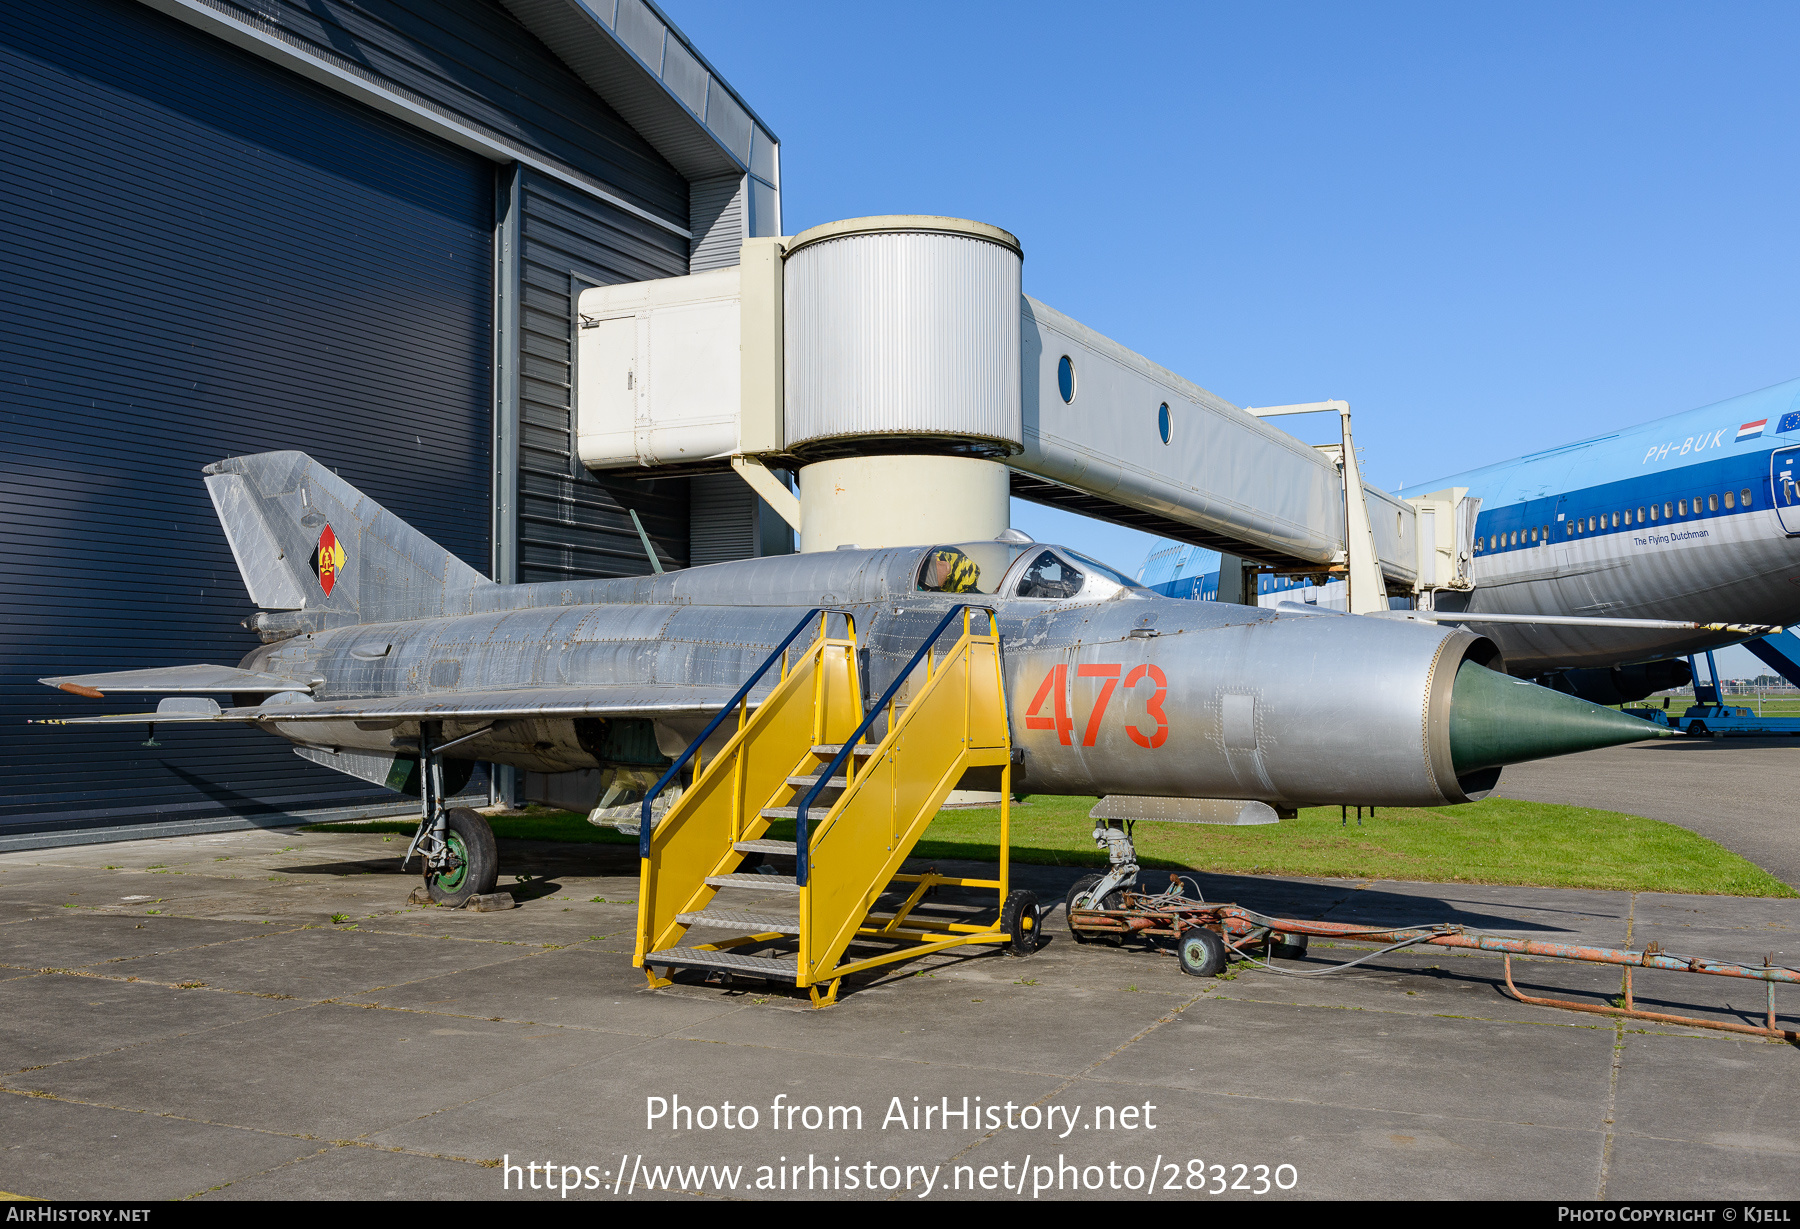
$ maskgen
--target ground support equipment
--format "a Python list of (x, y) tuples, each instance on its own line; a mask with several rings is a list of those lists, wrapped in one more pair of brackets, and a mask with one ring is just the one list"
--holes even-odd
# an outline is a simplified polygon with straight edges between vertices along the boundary
[[(807, 989), (815, 1007), (833, 1003), (844, 976), (966, 944), (995, 944), (1022, 955), (1035, 948), (1039, 911), (1032, 893), (1009, 891), (1011, 751), (997, 622), (991, 609), (961, 603), (948, 611), (874, 706), (864, 709), (854, 629), (849, 613), (821, 608), (808, 613), (644, 798), (640, 832), (640, 896), (634, 965), (644, 969), (651, 987), (667, 985), (672, 970), (686, 967), (752, 975)], [(1001, 775), (1000, 861), (996, 880), (900, 873), (900, 868), (950, 791), (973, 767), (998, 767)], [(930, 916), (919, 908), (929, 892), (942, 885), (995, 890), (995, 921), (982, 922)], [(694, 782), (658, 822), (651, 818), (654, 798), (689, 768)], [(703, 744), (732, 716), (738, 729), (708, 762), (700, 763)], [(778, 682), (751, 712), (750, 691), (779, 666)], [(787, 819), (796, 825), (792, 841), (768, 839), (770, 825)], [(789, 648), (817, 621), (818, 635), (790, 664)], [(735, 932), (701, 944), (684, 942), (689, 929)], [(955, 644), (939, 652), (936, 643), (952, 625), (961, 625)], [(758, 862), (793, 858), (792, 875)], [(876, 913), (879, 899), (900, 893), (896, 907)], [(888, 950), (850, 956), (848, 948), (871, 944)], [(760, 896), (738, 905), (720, 893)], [(876, 742), (870, 736), (883, 717), (886, 730)], [(842, 636), (829, 635), (834, 619), (844, 628)]]
[[(1069, 927), (1079, 940), (1140, 938), (1163, 944), (1181, 959), (1183, 970), (1206, 975), (1223, 971), (1225, 960), (1234, 955), (1282, 973), (1313, 977), (1355, 965), (1391, 951), (1414, 946), (1432, 946), (1493, 952), (1503, 955), (1505, 991), (1516, 1000), (1531, 1005), (1800, 1042), (1800, 1031), (1778, 1027), (1774, 998), (1776, 984), (1800, 984), (1800, 970), (1772, 964), (1772, 955), (1759, 965), (1669, 953), (1653, 943), (1642, 949), (1616, 949), (1474, 934), (1457, 925), (1380, 929), (1357, 925), (1266, 916), (1234, 904), (1208, 903), (1185, 894), (1181, 883), (1171, 875), (1170, 890), (1160, 894), (1126, 891), (1115, 909), (1070, 908)], [(1639, 968), (1722, 976), (1763, 982), (1766, 988), (1766, 1020), (1757, 1025), (1638, 1010), (1633, 997), (1632, 970)], [(1525, 995), (1512, 984), (1511, 958), (1526, 956), (1623, 967), (1623, 1006), (1591, 1004)], [(1381, 944), (1381, 948), (1341, 964), (1301, 972), (1269, 964), (1266, 956), (1299, 955), (1309, 936)], [(1223, 951), (1214, 968), (1200, 957), (1216, 943)]]

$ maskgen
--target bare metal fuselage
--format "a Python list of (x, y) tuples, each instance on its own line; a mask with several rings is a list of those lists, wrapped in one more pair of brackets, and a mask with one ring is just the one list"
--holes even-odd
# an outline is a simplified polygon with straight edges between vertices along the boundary
[[(457, 697), (522, 689), (643, 688), (662, 754), (676, 752), (813, 606), (832, 606), (854, 616), (869, 698), (883, 690), (947, 609), (963, 600), (994, 608), (1004, 640), (1006, 682), (1015, 746), (1014, 788), (1025, 792), (1250, 798), (1282, 806), (1335, 803), (1434, 805), (1465, 801), (1492, 788), (1494, 772), (1456, 779), (1443, 730), (1456, 669), (1465, 657), (1490, 661), (1492, 646), (1466, 632), (1376, 619), (1279, 615), (1253, 608), (1172, 600), (1137, 590), (1115, 591), (1104, 600), (1041, 600), (920, 592), (915, 583), (924, 548), (770, 557), (630, 580), (478, 588), (469, 594), (467, 613), (305, 632), (251, 653), (243, 666), (291, 678), (323, 679), (301, 703), (392, 698), (445, 706), (441, 738), (469, 738), (449, 754), (547, 773), (604, 766), (603, 717), (456, 718)], [(417, 744), (419, 717), (264, 722), (264, 728), (307, 746), (391, 753)]]

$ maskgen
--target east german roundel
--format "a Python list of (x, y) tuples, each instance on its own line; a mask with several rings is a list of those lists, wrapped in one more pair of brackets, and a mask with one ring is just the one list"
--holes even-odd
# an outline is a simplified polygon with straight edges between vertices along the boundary
[(346, 552), (328, 523), (321, 533), (314, 551), (311, 556), (310, 563), (324, 593), (329, 596), (345, 564)]

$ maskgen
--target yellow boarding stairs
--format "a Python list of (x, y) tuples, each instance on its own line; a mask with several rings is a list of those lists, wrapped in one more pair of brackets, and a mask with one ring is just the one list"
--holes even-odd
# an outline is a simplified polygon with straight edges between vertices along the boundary
[[(945, 615), (879, 701), (864, 714), (853, 623), (848, 611), (811, 610), (645, 798), (640, 833), (641, 880), (634, 966), (645, 968), (651, 987), (665, 986), (675, 968), (696, 967), (755, 975), (808, 988), (815, 1007), (830, 1005), (845, 975), (967, 943), (1004, 944), (1017, 955), (1035, 950), (1039, 918), (1034, 894), (1008, 891), (1011, 751), (997, 624), (988, 608), (959, 604)], [(999, 875), (994, 881), (897, 872), (964, 770), (982, 765), (1001, 768)], [(915, 913), (928, 890), (940, 884), (996, 889), (1001, 908), (996, 922), (978, 925)], [(650, 804), (692, 761), (694, 781), (660, 822), (652, 823)], [(741, 873), (744, 861), (754, 855), (794, 858), (794, 874)], [(710, 763), (700, 764), (700, 746), (735, 712), (738, 729)], [(779, 662), (780, 680), (753, 713), (749, 691)], [(878, 899), (894, 884), (913, 885), (894, 912), (872, 913)], [(818, 635), (790, 666), (788, 647), (818, 619)], [(779, 894), (792, 898), (795, 910), (730, 902)], [(794, 842), (764, 839), (773, 821), (795, 820)], [(683, 945), (689, 930), (737, 932), (701, 944)], [(933, 649), (947, 628), (960, 619), (961, 635), (947, 651)], [(906, 945), (847, 958), (851, 944)], [(778, 944), (795, 950), (753, 955), (735, 949)], [(886, 736), (872, 744), (868, 734), (885, 710)], [(909, 678), (915, 683), (909, 702), (897, 707), (895, 697)], [(834, 617), (844, 625), (843, 638), (828, 635)]]

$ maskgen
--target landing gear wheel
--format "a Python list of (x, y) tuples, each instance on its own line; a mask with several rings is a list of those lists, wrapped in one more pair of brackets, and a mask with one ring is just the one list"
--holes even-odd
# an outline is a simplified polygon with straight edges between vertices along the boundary
[(1186, 974), (1199, 977), (1212, 977), (1224, 972), (1227, 966), (1226, 949), (1223, 942), (1215, 932), (1202, 926), (1187, 930), (1178, 938), (1176, 951), (1181, 970)]
[(1016, 889), (1009, 894), (1003, 904), (1000, 916), (1000, 927), (1011, 935), (1005, 949), (1009, 955), (1022, 957), (1031, 955), (1038, 947), (1040, 936), (1040, 911), (1036, 894), (1028, 889)]
[[(1095, 903), (1089, 902), (1088, 895), (1103, 879), (1101, 875), (1089, 875), (1081, 878), (1070, 888), (1065, 898), (1065, 919), (1073, 910), (1085, 908), (1117, 909), (1123, 907), (1122, 894), (1116, 890), (1110, 892), (1102, 902)], [(1071, 936), (1079, 943), (1087, 943), (1099, 938), (1115, 946), (1122, 944), (1122, 936), (1096, 936), (1084, 934), (1076, 930), (1070, 922)]]
[(1269, 958), (1275, 958), (1297, 960), (1305, 957), (1308, 948), (1308, 936), (1301, 934), (1282, 934), (1278, 933), (1271, 936), (1268, 952)]
[(436, 869), (426, 868), (425, 884), (432, 900), (440, 907), (459, 908), (473, 896), (491, 893), (497, 883), (498, 865), (496, 843), (486, 818), (470, 808), (453, 808), (445, 813), (446, 839), (450, 852), (450, 865)]

